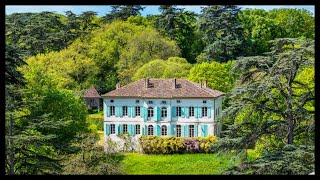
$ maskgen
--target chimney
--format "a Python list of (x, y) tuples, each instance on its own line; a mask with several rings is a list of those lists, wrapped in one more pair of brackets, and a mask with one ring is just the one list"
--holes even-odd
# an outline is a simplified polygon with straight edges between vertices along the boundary
[(117, 82), (116, 87), (116, 89), (119, 89), (121, 87), (119, 82), (118, 84)]
[(172, 86), (174, 90), (176, 87), (176, 78), (174, 78), (173, 81), (173, 86)]
[(202, 89), (202, 80), (199, 80), (199, 84)]
[(205, 80), (204, 83), (204, 87), (208, 87), (207, 80)]
[(145, 88), (148, 88), (149, 86), (149, 78), (145, 78)]

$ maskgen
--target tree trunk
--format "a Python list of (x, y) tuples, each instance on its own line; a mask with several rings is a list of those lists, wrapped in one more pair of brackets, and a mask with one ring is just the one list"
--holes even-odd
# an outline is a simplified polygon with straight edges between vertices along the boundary
[(293, 144), (294, 137), (293, 132), (294, 128), (293, 124), (293, 120), (292, 105), (292, 90), (291, 85), (292, 87), (292, 82), (290, 80), (289, 78), (288, 83), (288, 89), (287, 87), (288, 91), (287, 104), (287, 115), (286, 119), (288, 126), (288, 132), (289, 130), (287, 140), (288, 140), (287, 143), (289, 144)]
[(289, 133), (288, 131), (287, 143), (289, 144), (293, 144), (293, 138), (294, 140), (293, 132), (294, 128), (293, 126), (293, 122), (292, 115), (291, 115), (287, 117), (288, 129)]
[(10, 170), (9, 174), (11, 175), (14, 175), (14, 156), (13, 149), (12, 145), (13, 147), (12, 136), (12, 125), (13, 123), (12, 116), (10, 113), (9, 124), (9, 145), (8, 143), (9, 149), (8, 147), (9, 151), (9, 162)]

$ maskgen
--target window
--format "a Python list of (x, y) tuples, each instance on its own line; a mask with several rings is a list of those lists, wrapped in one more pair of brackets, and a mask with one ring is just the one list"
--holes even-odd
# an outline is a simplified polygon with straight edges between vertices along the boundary
[(207, 101), (205, 100), (203, 100), (203, 103), (207, 103)]
[(139, 103), (139, 100), (136, 100), (136, 103)]
[(123, 106), (123, 116), (128, 116), (128, 107), (127, 106)]
[(123, 134), (128, 133), (128, 131), (127, 124), (123, 124)]
[(140, 107), (138, 106), (136, 106), (135, 109), (136, 116), (140, 116)]
[(113, 101), (115, 100), (110, 100), (111, 103), (115, 102)]
[(114, 116), (115, 114), (115, 106), (110, 106), (110, 116)]
[(163, 136), (167, 136), (167, 126), (163, 125), (162, 124), (161, 131), (161, 135)]
[(178, 100), (177, 99), (177, 103), (180, 103), (182, 101)]
[(181, 107), (176, 107), (176, 116), (181, 117)]
[(176, 137), (181, 137), (181, 125), (177, 125), (176, 128)]
[(202, 116), (205, 117), (207, 116), (207, 107), (203, 107), (202, 110)]
[(148, 109), (148, 117), (153, 117), (153, 109), (154, 108), (150, 107)]
[(154, 126), (150, 125), (148, 127), (148, 135), (153, 135), (153, 127)]
[(135, 125), (135, 134), (140, 134), (140, 125)]
[(161, 101), (161, 104), (166, 104), (166, 101)]
[(115, 134), (115, 124), (110, 124), (110, 134)]
[(148, 104), (153, 104), (153, 101), (148, 101)]
[(161, 110), (161, 117), (167, 117), (167, 108), (166, 107), (162, 107)]
[(194, 117), (194, 107), (189, 107), (189, 115), (190, 117)]
[(194, 125), (189, 125), (189, 137), (194, 137)]

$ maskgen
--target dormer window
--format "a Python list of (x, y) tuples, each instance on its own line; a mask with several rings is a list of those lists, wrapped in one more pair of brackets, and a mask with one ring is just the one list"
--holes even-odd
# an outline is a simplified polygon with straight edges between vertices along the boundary
[(115, 100), (110, 100), (111, 103), (115, 102), (113, 101)]
[(177, 99), (177, 103), (180, 103), (182, 101), (178, 100)]
[(139, 103), (139, 100), (136, 100), (136, 103)]
[(162, 101), (161, 104), (166, 104), (166, 101)]
[(153, 101), (148, 101), (148, 104), (153, 104)]
[(203, 100), (203, 103), (207, 103), (207, 101), (205, 100)]

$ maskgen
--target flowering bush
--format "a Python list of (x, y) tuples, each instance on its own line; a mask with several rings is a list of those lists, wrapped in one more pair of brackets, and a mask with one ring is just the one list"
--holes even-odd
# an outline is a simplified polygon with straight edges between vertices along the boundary
[(141, 151), (146, 154), (163, 154), (184, 153), (209, 153), (210, 151), (211, 146), (217, 141), (217, 137), (213, 136), (209, 136), (205, 138), (200, 137), (194, 138), (188, 138), (176, 137), (170, 136), (170, 137), (148, 136), (142, 136), (139, 138), (140, 148), (141, 146)]

